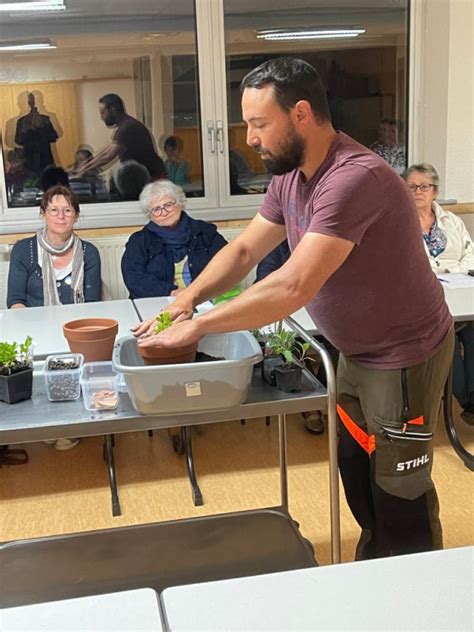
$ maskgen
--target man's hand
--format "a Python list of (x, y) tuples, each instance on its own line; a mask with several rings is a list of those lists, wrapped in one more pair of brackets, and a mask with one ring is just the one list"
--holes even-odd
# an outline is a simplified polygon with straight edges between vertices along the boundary
[(178, 288), (174, 290), (173, 290), (170, 295), (171, 296), (175, 297), (182, 293), (184, 290), (184, 288)]
[(138, 346), (143, 347), (173, 348), (186, 346), (198, 342), (202, 336), (198, 324), (198, 319), (194, 320), (187, 320), (175, 324), (159, 334), (146, 335), (139, 338), (137, 342)]
[[(177, 299), (162, 309), (161, 312), (168, 312), (171, 316), (172, 320), (176, 323), (183, 321), (192, 319), (194, 311), (191, 303)], [(156, 326), (156, 316), (140, 323), (132, 329), (132, 332), (137, 338), (145, 334), (149, 336), (153, 335), (155, 324)]]
[(154, 327), (156, 323), (156, 319), (157, 318), (153, 317), (142, 322), (138, 324), (131, 330), (135, 337), (139, 337), (143, 335), (152, 335)]

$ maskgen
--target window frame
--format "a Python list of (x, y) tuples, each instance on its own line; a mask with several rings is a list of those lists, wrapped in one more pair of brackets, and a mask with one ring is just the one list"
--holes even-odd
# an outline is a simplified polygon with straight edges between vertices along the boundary
[[(205, 186), (205, 196), (200, 198), (188, 198), (187, 208), (195, 218), (212, 221), (225, 220), (240, 220), (252, 218), (258, 211), (263, 201), (264, 194), (240, 195), (231, 195), (228, 158), (226, 72), (224, 17), (224, 0), (199, 0), (195, 5), (195, 29), (199, 90), (201, 125), (202, 167)], [(422, 143), (423, 134), (422, 125), (416, 124), (421, 120), (423, 87), (421, 82), (423, 58), (423, 41), (422, 32), (426, 0), (414, 0), (408, 4), (407, 89), (407, 159), (409, 165)], [(81, 205), (81, 217), (77, 227), (87, 229), (124, 227), (143, 224), (143, 215), (137, 202), (107, 202)], [(38, 207), (8, 207), (3, 157), (0, 151), (0, 235), (35, 231), (41, 224)], [(211, 154), (208, 133), (208, 121), (216, 128), (218, 121), (224, 129), (222, 150)]]

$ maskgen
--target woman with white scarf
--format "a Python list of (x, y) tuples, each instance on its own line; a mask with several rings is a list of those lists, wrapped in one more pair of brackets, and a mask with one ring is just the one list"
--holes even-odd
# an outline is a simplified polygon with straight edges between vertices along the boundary
[[(403, 176), (413, 196), (420, 223), (426, 251), (435, 274), (448, 273), (467, 273), (474, 268), (474, 244), (468, 231), (461, 218), (449, 211), (445, 211), (435, 200), (439, 190), (439, 177), (435, 168), (430, 163), (423, 163), (410, 166), (404, 173)], [(468, 322), (463, 324), (457, 322), (455, 348), (453, 362), (453, 393), (462, 408), (461, 417), (467, 424), (474, 425), (474, 327)]]
[[(44, 226), (35, 236), (18, 241), (13, 248), (10, 261), (8, 283), (7, 306), (12, 309), (48, 305), (55, 305), (99, 301), (101, 297), (101, 265), (99, 253), (96, 247), (90, 243), (82, 240), (73, 233), (73, 226), (78, 220), (80, 211), (77, 198), (71, 190), (61, 184), (46, 190), (40, 204), (40, 214), (44, 221)], [(45, 443), (53, 444), (56, 449), (62, 451), (71, 449), (79, 443), (79, 439), (60, 438)]]
[(96, 301), (101, 300), (101, 266), (99, 252), (93, 244), (81, 240), (72, 230), (79, 217), (80, 210), (77, 198), (73, 192), (66, 187), (58, 185), (51, 188), (45, 192), (40, 204), (40, 215), (44, 221), (44, 226), (35, 236), (18, 241), (12, 249), (9, 271), (8, 283), (7, 306), (12, 309), (48, 305), (55, 305)]

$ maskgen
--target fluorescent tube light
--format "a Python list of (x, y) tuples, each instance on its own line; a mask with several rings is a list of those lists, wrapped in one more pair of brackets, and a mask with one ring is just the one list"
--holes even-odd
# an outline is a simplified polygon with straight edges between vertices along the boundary
[(286, 30), (277, 30), (257, 31), (257, 38), (261, 39), (277, 41), (292, 40), (319, 39), (331, 39), (356, 37), (361, 34), (365, 33), (365, 29), (359, 28), (348, 28), (344, 29), (329, 29), (307, 30), (290, 31)]
[(64, 0), (34, 0), (36, 1), (12, 2), (0, 2), (0, 12), (35, 11), (52, 11), (65, 10)]
[(31, 42), (6, 42), (0, 43), (0, 52), (5, 51), (24, 51), (46, 49), (55, 49), (56, 45), (49, 41), (41, 41), (35, 42), (29, 41)]

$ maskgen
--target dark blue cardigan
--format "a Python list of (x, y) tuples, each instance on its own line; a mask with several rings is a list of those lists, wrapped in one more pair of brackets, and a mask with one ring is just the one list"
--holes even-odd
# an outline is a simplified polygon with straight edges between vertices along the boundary
[[(129, 291), (131, 298), (138, 298), (158, 296), (169, 296), (177, 287), (174, 283), (175, 271), (172, 251), (158, 235), (145, 228), (131, 235), (127, 243), (121, 264), (123, 279)], [(188, 248), (188, 262), (192, 281), (198, 276), (217, 252), (228, 243), (218, 232), (215, 225), (201, 220), (197, 220), (190, 217), (190, 230), (191, 236)]]
[[(18, 241), (14, 246), (11, 253), (8, 280), (7, 305), (9, 309), (13, 304), (20, 303), (28, 307), (44, 306), (42, 269), (38, 263), (38, 256), (37, 241), (36, 236)], [(84, 256), (84, 298), (86, 302), (101, 301), (101, 264), (99, 252), (93, 244), (81, 240)], [(64, 304), (70, 304), (74, 302), (72, 289), (70, 284), (66, 283), (67, 278), (58, 283), (58, 291), (60, 302)]]
[(289, 248), (288, 241), (284, 240), (273, 250), (261, 260), (257, 267), (256, 274), (256, 281), (260, 281), (268, 275), (278, 269), (287, 261), (291, 254)]

